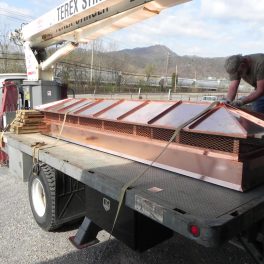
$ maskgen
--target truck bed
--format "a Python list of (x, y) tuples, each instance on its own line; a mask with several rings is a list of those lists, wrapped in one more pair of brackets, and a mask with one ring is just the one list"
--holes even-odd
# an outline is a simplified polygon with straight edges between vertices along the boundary
[[(125, 204), (129, 207), (167, 227), (205, 246), (217, 246), (232, 238), (248, 228), (253, 224), (264, 217), (264, 185), (249, 191), (242, 193), (222, 187), (187, 177), (183, 175), (152, 167), (135, 183), (126, 191)], [(3, 136), (7, 151), (10, 146), (32, 157), (33, 150), (32, 146), (37, 142), (43, 142), (47, 144), (39, 154), (40, 160), (113, 199), (119, 200), (121, 189), (123, 185), (140, 174), (149, 166), (147, 165), (91, 149), (68, 142), (60, 141), (54, 146), (56, 139), (39, 134), (32, 134), (18, 135), (7, 133)], [(200, 228), (200, 234), (196, 237), (191, 234), (190, 228), (193, 224)]]

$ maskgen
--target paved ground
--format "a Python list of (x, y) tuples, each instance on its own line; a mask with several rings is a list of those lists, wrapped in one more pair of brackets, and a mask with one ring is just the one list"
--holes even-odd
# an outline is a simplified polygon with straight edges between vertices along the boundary
[(79, 251), (74, 248), (68, 240), (68, 237), (76, 233), (76, 226), (65, 227), (58, 232), (52, 233), (45, 232), (40, 229), (34, 221), (29, 206), (27, 194), (27, 184), (22, 182), (16, 177), (9, 175), (7, 168), (0, 168), (0, 264), (29, 264), (33, 263), (42, 264), (70, 264), (74, 263), (83, 264), (90, 264), (94, 263), (103, 264), (200, 264), (253, 264), (251, 258), (243, 251), (229, 244), (219, 249), (207, 249), (181, 237), (177, 236), (141, 254), (134, 252), (115, 239), (107, 240), (107, 233), (103, 232), (100, 234), (100, 238), (103, 242), (93, 247)]

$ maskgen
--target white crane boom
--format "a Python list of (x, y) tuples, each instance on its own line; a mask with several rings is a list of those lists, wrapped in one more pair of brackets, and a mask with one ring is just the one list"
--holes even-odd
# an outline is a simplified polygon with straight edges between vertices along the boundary
[[(22, 37), (24, 41), (27, 70), (29, 80), (47, 79), (51, 79), (51, 74), (47, 71), (53, 63), (61, 57), (73, 50), (77, 45), (77, 43), (88, 42), (102, 36), (158, 14), (163, 10), (169, 7), (186, 2), (191, 0), (69, 0), (61, 5), (23, 27), (22, 32)], [(45, 61), (40, 56), (36, 55), (43, 52), (46, 47), (63, 42), (71, 42), (75, 44), (68, 44)]]

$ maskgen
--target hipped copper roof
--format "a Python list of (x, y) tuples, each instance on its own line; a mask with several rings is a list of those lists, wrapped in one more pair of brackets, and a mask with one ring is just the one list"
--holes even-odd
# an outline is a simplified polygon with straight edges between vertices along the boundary
[[(66, 114), (70, 116), (75, 116), (100, 119), (117, 122), (135, 124), (171, 129), (175, 129), (183, 124), (206, 109), (209, 105), (208, 103), (200, 102), (168, 101), (132, 100), (93, 99), (66, 99), (57, 102), (40, 106), (36, 108), (42, 111), (60, 114)], [(253, 137), (258, 138), (262, 138), (264, 134), (264, 115), (238, 109), (222, 103), (217, 105), (212, 109), (207, 112), (201, 117), (197, 119), (191, 124), (185, 127), (183, 130), (189, 132), (204, 134), (218, 135), (230, 137), (243, 138)]]

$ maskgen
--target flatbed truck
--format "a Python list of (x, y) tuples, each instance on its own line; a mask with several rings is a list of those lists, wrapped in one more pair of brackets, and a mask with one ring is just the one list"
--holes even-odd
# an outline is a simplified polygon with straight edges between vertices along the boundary
[[(217, 247), (231, 240), (235, 239), (241, 243), (254, 258), (257, 263), (263, 263), (264, 185), (243, 193), (194, 179), (175, 173), (152, 167), (147, 171), (145, 175), (127, 190), (123, 204), (113, 235), (135, 250), (143, 251), (171, 237), (175, 232), (196, 242), (206, 247)], [(116, 214), (121, 190), (124, 184), (140, 173), (147, 165), (60, 140), (56, 145), (56, 139), (39, 134), (32, 134), (18, 135), (7, 132), (4, 136), (5, 148), (10, 158), (10, 169), (28, 182), (31, 208), (36, 221), (43, 229), (53, 230), (70, 221), (84, 217), (83, 223), (72, 241), (79, 248), (96, 243), (96, 235), (102, 228), (111, 233)], [(39, 152), (39, 160), (38, 177), (34, 176), (32, 159), (34, 146), (40, 142), (44, 142), (47, 147)], [(45, 203), (39, 198), (45, 196)]]

